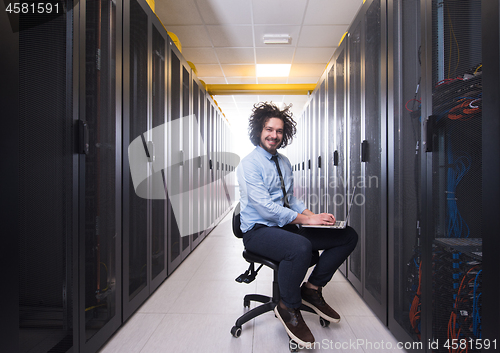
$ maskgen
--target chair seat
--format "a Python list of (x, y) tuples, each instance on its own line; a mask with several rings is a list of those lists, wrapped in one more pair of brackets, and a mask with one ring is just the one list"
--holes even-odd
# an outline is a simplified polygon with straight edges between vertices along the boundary
[(244, 249), (243, 253), (243, 257), (250, 263), (259, 263), (271, 268), (274, 271), (278, 271), (279, 266), (279, 262), (275, 261), (254, 253)]
[[(250, 308), (250, 302), (253, 301), (263, 303), (247, 311), (238, 318), (230, 333), (235, 337), (240, 337), (242, 330), (242, 325), (260, 315), (273, 310), (280, 300), (280, 294), (278, 280), (278, 276), (279, 262), (254, 253), (245, 249), (242, 254), (246, 261), (250, 263), (249, 269), (243, 274), (238, 277), (236, 281), (242, 283), (249, 283), (253, 281), (259, 270), (263, 265), (273, 269), (272, 296), (266, 296), (258, 294), (247, 294), (244, 298), (243, 302), (245, 308)], [(233, 215), (232, 225), (234, 235), (239, 238), (243, 237), (240, 227), (240, 204), (238, 203), (235, 208)], [(311, 266), (317, 263), (319, 256), (318, 250), (312, 253)], [(313, 309), (303, 304), (299, 310), (302, 310), (314, 313)], [(320, 322), (322, 326), (328, 326), (329, 322), (320, 318)], [(254, 268), (254, 263), (262, 264), (255, 272)]]

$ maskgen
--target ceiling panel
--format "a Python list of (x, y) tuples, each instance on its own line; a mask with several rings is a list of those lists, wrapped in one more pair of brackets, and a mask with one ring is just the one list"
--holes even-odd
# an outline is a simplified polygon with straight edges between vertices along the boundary
[(273, 24), (296, 25), (301, 25), (303, 21), (305, 11), (308, 0), (252, 0), (253, 8), (254, 24)]
[(157, 0), (155, 4), (155, 12), (164, 24), (175, 25), (204, 25), (194, 0), (185, 0), (181, 1), (169, 0)]
[(335, 51), (336, 47), (332, 48), (297, 48), (295, 52), (294, 63), (302, 64), (313, 63), (328, 63), (332, 57)]
[(255, 64), (254, 54), (254, 50), (252, 47), (248, 48), (241, 48), (216, 48), (215, 51), (219, 60), (220, 64)]
[(185, 26), (171, 26), (169, 25), (165, 27), (169, 32), (173, 32), (178, 38), (181, 43), (182, 47), (211, 47), (210, 38), (206, 30), (205, 26), (201, 25)]
[(223, 64), (221, 66), (226, 76), (238, 77), (242, 77), (255, 76), (255, 65), (231, 65)]
[(252, 26), (248, 25), (215, 25), (206, 27), (210, 36), (212, 42), (215, 47), (253, 47), (253, 35)]
[[(206, 77), (223, 77), (224, 75), (220, 66), (221, 65), (202, 64), (198, 64), (194, 63), (198, 72), (197, 76), (203, 80), (205, 76)], [(210, 82), (206, 82), (207, 84)]]
[(352, 21), (355, 15), (362, 4), (363, 0), (352, 0), (348, 1), (342, 0), (315, 0), (313, 1), (309, 1), (306, 14), (304, 20), (304, 25), (336, 25), (340, 24), (349, 25)]
[(347, 25), (333, 25), (329, 26), (321, 25), (319, 26), (303, 26), (300, 36), (298, 44), (301, 47), (337, 47), (340, 40), (345, 32), (347, 31), (348, 27)]
[(182, 53), (186, 60), (196, 64), (197, 67), (201, 64), (218, 64), (219, 62), (216, 52), (213, 48), (209, 47), (210, 48), (190, 47), (182, 47)]
[(262, 48), (255, 48), (256, 56), (256, 64), (291, 64), (294, 57), (295, 48), (291, 47), (281, 47), (277, 46)]
[(326, 68), (326, 63), (324, 64), (293, 64), (290, 71), (290, 76), (315, 77), (317, 78), (315, 82), (317, 82)]
[[(205, 24), (209, 25), (228, 24), (251, 24), (251, 1), (244, 1), (238, 0), (234, 1), (228, 0), (196, 0), (196, 2)], [(182, 2), (185, 0), (169, 0), (174, 1)]]

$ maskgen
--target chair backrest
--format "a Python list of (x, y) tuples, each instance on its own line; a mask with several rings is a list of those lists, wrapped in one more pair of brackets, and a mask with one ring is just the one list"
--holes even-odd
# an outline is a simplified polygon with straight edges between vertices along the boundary
[(240, 227), (241, 223), (240, 218), (240, 203), (238, 202), (234, 209), (233, 213), (232, 224), (233, 234), (238, 238), (243, 238), (243, 234)]

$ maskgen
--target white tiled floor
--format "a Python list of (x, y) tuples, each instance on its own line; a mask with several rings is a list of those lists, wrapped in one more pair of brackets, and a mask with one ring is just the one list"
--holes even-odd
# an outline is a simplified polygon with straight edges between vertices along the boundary
[[(256, 280), (250, 284), (240, 284), (233, 280), (247, 269), (247, 264), (241, 255), (243, 248), (242, 241), (233, 236), (231, 228), (231, 212), (222, 221), (107, 343), (99, 353), (125, 352), (158, 353), (182, 352), (249, 353), (288, 352), (288, 337), (284, 329), (271, 311), (243, 325), (242, 335), (236, 339), (229, 333), (236, 320), (244, 312), (243, 299), (245, 294), (254, 293), (271, 294), (272, 270), (262, 267)], [(366, 305), (343, 275), (338, 272), (323, 291), (324, 297), (342, 316), (341, 322), (325, 328), (321, 327), (317, 316), (309, 313), (302, 314), (316, 339), (316, 347), (310, 350), (302, 349), (298, 352), (312, 351), (317, 352), (405, 352), (395, 348), (398, 342)]]

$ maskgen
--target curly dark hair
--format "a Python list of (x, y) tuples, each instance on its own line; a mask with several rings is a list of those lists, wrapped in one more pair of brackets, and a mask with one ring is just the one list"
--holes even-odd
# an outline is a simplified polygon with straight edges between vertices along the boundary
[(265, 124), (270, 118), (280, 118), (284, 123), (283, 140), (278, 148), (282, 148), (291, 143), (296, 132), (296, 123), (293, 119), (290, 109), (292, 105), (287, 105), (281, 110), (272, 102), (261, 102), (254, 105), (252, 112), (252, 114), (249, 119), (249, 133), (251, 142), (255, 146), (259, 146), (261, 134)]

